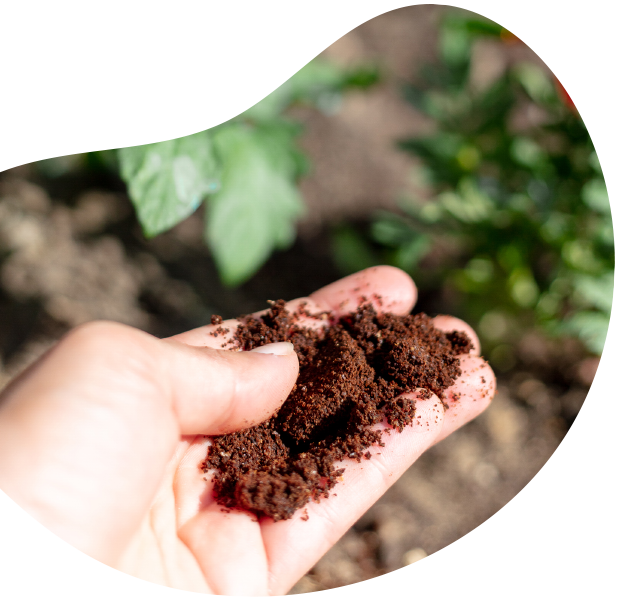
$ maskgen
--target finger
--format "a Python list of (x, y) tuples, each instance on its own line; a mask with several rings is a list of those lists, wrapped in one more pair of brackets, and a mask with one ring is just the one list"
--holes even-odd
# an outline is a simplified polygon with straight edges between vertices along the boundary
[(380, 312), (390, 312), (401, 315), (408, 314), (416, 302), (417, 296), (417, 289), (411, 278), (404, 272), (394, 267), (386, 266), (379, 266), (369, 268), (330, 284), (308, 296), (323, 310), (332, 310), (336, 317), (354, 311), (359, 305), (368, 300), (372, 302)]
[[(298, 361), (294, 352), (280, 356), (254, 352), (233, 352), (192, 348), (176, 342), (164, 342), (133, 328), (114, 323), (91, 323), (74, 330), (37, 364), (5, 390), (0, 408), (0, 481), (5, 492), (59, 536), (95, 558), (112, 565), (137, 529), (160, 483), (162, 474), (182, 433), (220, 433), (251, 425), (271, 415), (287, 397), (298, 375)], [(27, 482), (35, 480), (40, 484), (34, 488)]]
[(496, 385), (495, 375), (487, 362), (483, 358), (467, 355), (459, 356), (462, 374), (455, 384), (446, 390), (446, 401), (449, 407), (445, 414), (445, 421), (442, 430), (436, 439), (435, 443), (443, 439), (485, 410), (495, 395)]
[(344, 481), (334, 489), (331, 497), (318, 503), (307, 504), (308, 524), (301, 520), (302, 511), (288, 521), (263, 521), (263, 534), (271, 568), (271, 594), (284, 593), (309, 569), (424, 451), (482, 412), (490, 402), (495, 390), (495, 378), (488, 364), (481, 358), (465, 355), (460, 357), (462, 374), (455, 384), (446, 391), (447, 411), (434, 395), (427, 401), (417, 400), (415, 422), (400, 433), (392, 431), (390, 435), (383, 435), (384, 448), (371, 448), (371, 460), (359, 463), (345, 461)]
[[(275, 522), (268, 520), (262, 521), (262, 534), (268, 556), (271, 576), (270, 593), (274, 595), (285, 594), (353, 524), (417, 459), (435, 440), (443, 425), (444, 409), (437, 397), (433, 396), (428, 399), (417, 399), (415, 422), (400, 433), (393, 431), (382, 436), (385, 447), (376, 446), (370, 447), (371, 459), (358, 462), (349, 459), (342, 462), (345, 469), (343, 480), (334, 488), (329, 497), (318, 502), (311, 502), (289, 520)], [(303, 520), (305, 509), (309, 520)]]
[(269, 418), (288, 396), (298, 376), (298, 359), (291, 344), (286, 342), (264, 346), (251, 352), (234, 352), (209, 348), (197, 348), (171, 340), (165, 340), (162, 345), (164, 349), (160, 358), (160, 377), (172, 396), (172, 403), (183, 435), (198, 434), (216, 435), (253, 426)]
[[(379, 312), (392, 312), (396, 314), (407, 314), (415, 304), (417, 297), (416, 287), (411, 278), (401, 270), (387, 266), (379, 266), (370, 268), (337, 281), (311, 294), (306, 298), (301, 298), (287, 302), (286, 306), (291, 313), (304, 304), (307, 312), (313, 314), (330, 311), (335, 318), (350, 312), (366, 301), (371, 301)], [(236, 319), (225, 320), (221, 325), (208, 325), (168, 338), (193, 346), (206, 346), (215, 348), (228, 347), (239, 323)], [(322, 322), (302, 317), (299, 321), (302, 326), (314, 327), (323, 326)]]
[(480, 342), (476, 333), (472, 327), (462, 320), (455, 317), (444, 315), (439, 315), (433, 318), (433, 324), (436, 328), (445, 332), (462, 331), (468, 335), (472, 343), (472, 347), (470, 351), (471, 355), (480, 356)]
[(197, 514), (179, 529), (178, 535), (196, 558), (209, 585), (215, 594), (235, 596), (268, 596), (268, 564), (258, 521), (252, 514), (236, 511), (224, 511), (219, 505), (211, 504)]
[(205, 436), (194, 436), (192, 441), (177, 468), (174, 477), (173, 486), (176, 508), (176, 520), (178, 528), (182, 526), (208, 505), (214, 502), (212, 477), (205, 477), (202, 466), (207, 456), (209, 446), (213, 443)]
[(72, 416), (86, 424), (85, 418), (95, 420), (102, 407), (120, 422), (131, 418), (131, 425), (145, 424), (146, 416), (155, 415), (170, 422), (169, 408), (173, 410), (182, 434), (217, 434), (251, 426), (268, 418), (283, 402), (293, 387), (298, 374), (298, 360), (291, 344), (285, 343), (268, 345), (252, 352), (234, 352), (203, 348), (195, 348), (170, 340), (161, 341), (143, 332), (117, 323), (97, 322), (78, 328), (72, 332), (32, 369), (6, 390), (3, 411), (5, 421), (10, 416), (16, 421), (41, 421), (40, 410), (52, 410), (73, 426)]
[[(375, 269), (371, 269), (343, 279), (316, 292), (309, 297), (292, 301), (287, 304), (291, 312), (304, 303), (308, 312), (317, 313), (326, 310), (344, 311), (352, 307), (349, 302), (344, 302), (342, 298), (352, 299), (357, 306), (369, 297), (375, 298), (379, 290), (383, 299), (391, 299), (381, 303), (388, 309), (404, 314), (410, 310), (416, 298), (416, 289), (411, 279), (400, 270), (387, 267), (382, 267)], [(183, 508), (179, 515), (179, 522), (183, 523), (198, 511), (200, 503), (204, 504), (204, 498), (211, 498), (212, 485), (205, 481), (200, 469), (194, 466), (199, 462), (188, 460), (176, 482), (176, 492), (179, 504)], [(170, 338), (170, 341), (181, 341), (189, 344), (214, 346), (219, 345), (227, 339), (226, 333), (232, 334), (239, 323), (235, 320), (228, 320), (219, 325), (204, 327)], [(207, 441), (203, 440), (198, 447), (191, 450), (205, 456)], [(316, 324), (309, 319), (305, 319), (307, 327)], [(203, 498), (200, 502), (191, 499), (198, 498)]]

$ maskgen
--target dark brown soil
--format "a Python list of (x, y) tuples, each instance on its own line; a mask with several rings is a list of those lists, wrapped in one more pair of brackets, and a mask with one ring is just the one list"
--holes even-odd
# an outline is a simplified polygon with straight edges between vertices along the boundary
[[(215, 438), (204, 465), (204, 470), (215, 469), (215, 493), (219, 503), (228, 508), (240, 508), (276, 520), (288, 519), (311, 499), (325, 498), (344, 472), (335, 464), (345, 458), (370, 459), (369, 446), (382, 445), (380, 432), (372, 427), (384, 420), (392, 428), (401, 431), (414, 420), (414, 400), (401, 395), (416, 390), (425, 397), (435, 394), (444, 404), (444, 391), (462, 374), (457, 355), (471, 351), (471, 341), (461, 332), (445, 333), (435, 328), (425, 314), (398, 316), (389, 313), (378, 314), (372, 304), (366, 303), (350, 314), (335, 320), (330, 314), (308, 315), (302, 308), (294, 314), (286, 310), (284, 300), (272, 303), (270, 310), (261, 317), (243, 317), (234, 339), (241, 350), (248, 350), (271, 342), (292, 341), (299, 358), (300, 370), (298, 379), (289, 397), (276, 414), (263, 424)], [(300, 318), (329, 322), (325, 328), (313, 328), (300, 325)], [(220, 324), (220, 318), (214, 316), (212, 324)]]

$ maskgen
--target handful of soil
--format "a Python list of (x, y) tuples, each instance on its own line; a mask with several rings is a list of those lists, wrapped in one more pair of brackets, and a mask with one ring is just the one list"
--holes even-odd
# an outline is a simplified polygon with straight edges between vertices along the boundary
[[(426, 398), (433, 393), (445, 404), (444, 391), (462, 374), (457, 355), (470, 352), (472, 344), (464, 332), (445, 333), (435, 328), (426, 314), (399, 316), (388, 313), (378, 315), (370, 303), (363, 304), (354, 312), (335, 320), (329, 312), (310, 316), (302, 306), (295, 314), (288, 311), (283, 300), (271, 303), (270, 311), (259, 317), (242, 317), (233, 341), (240, 350), (249, 350), (268, 343), (287, 341), (293, 343), (300, 365), (299, 377), (290, 395), (275, 415), (260, 425), (214, 438), (203, 466), (204, 471), (215, 469), (214, 490), (218, 503), (230, 509), (241, 509), (277, 520), (288, 519), (309, 501), (327, 497), (345, 469), (335, 468), (335, 463), (345, 458), (370, 459), (369, 447), (375, 444), (383, 446), (381, 432), (373, 430), (373, 426), (385, 419), (392, 428), (401, 431), (414, 420), (415, 402), (399, 395), (419, 389)], [(326, 323), (326, 327), (316, 329), (300, 326), (299, 317), (316, 319)], [(222, 318), (215, 316), (212, 324), (220, 324)]]

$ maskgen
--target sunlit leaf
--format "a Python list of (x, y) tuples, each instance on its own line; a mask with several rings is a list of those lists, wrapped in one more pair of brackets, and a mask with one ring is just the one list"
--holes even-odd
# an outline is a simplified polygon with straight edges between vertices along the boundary
[(263, 127), (248, 127), (239, 123), (217, 130), (214, 134), (214, 140), (223, 164), (220, 190), (210, 198), (207, 204), (207, 217), (205, 235), (224, 284), (238, 285), (254, 274), (275, 249), (287, 247), (295, 238), (295, 221), (302, 212), (303, 205), (295, 183), (296, 165), (291, 155), (292, 137), (282, 129)]
[(597, 312), (589, 311), (583, 311), (574, 315), (563, 323), (561, 329), (565, 333), (575, 335), (582, 340), (590, 351), (598, 355), (602, 353), (609, 325), (609, 315)]
[(614, 277), (613, 273), (609, 272), (599, 276), (577, 275), (574, 280), (575, 287), (580, 297), (582, 297), (588, 305), (598, 309), (608, 314), (611, 312), (613, 295), (614, 281)]
[(204, 131), (190, 136), (162, 142), (120, 149), (119, 156), (121, 174), (127, 185), (130, 197), (135, 207), (139, 221), (146, 237), (152, 237), (172, 227), (196, 210), (207, 194), (216, 191), (219, 186), (219, 165), (213, 150), (212, 140), (209, 132)]

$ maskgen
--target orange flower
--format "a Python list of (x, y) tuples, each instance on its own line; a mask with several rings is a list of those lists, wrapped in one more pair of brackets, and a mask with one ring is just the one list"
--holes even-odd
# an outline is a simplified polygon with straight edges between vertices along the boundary
[(601, 66), (601, 55), (604, 48), (613, 47), (615, 38), (615, 14), (613, 5), (601, 4), (568, 4), (553, 13), (540, 13), (532, 16), (524, 21), (517, 27), (516, 34), (561, 56), (561, 80), (568, 99), (573, 102), (589, 96), (611, 97), (610, 88)]

